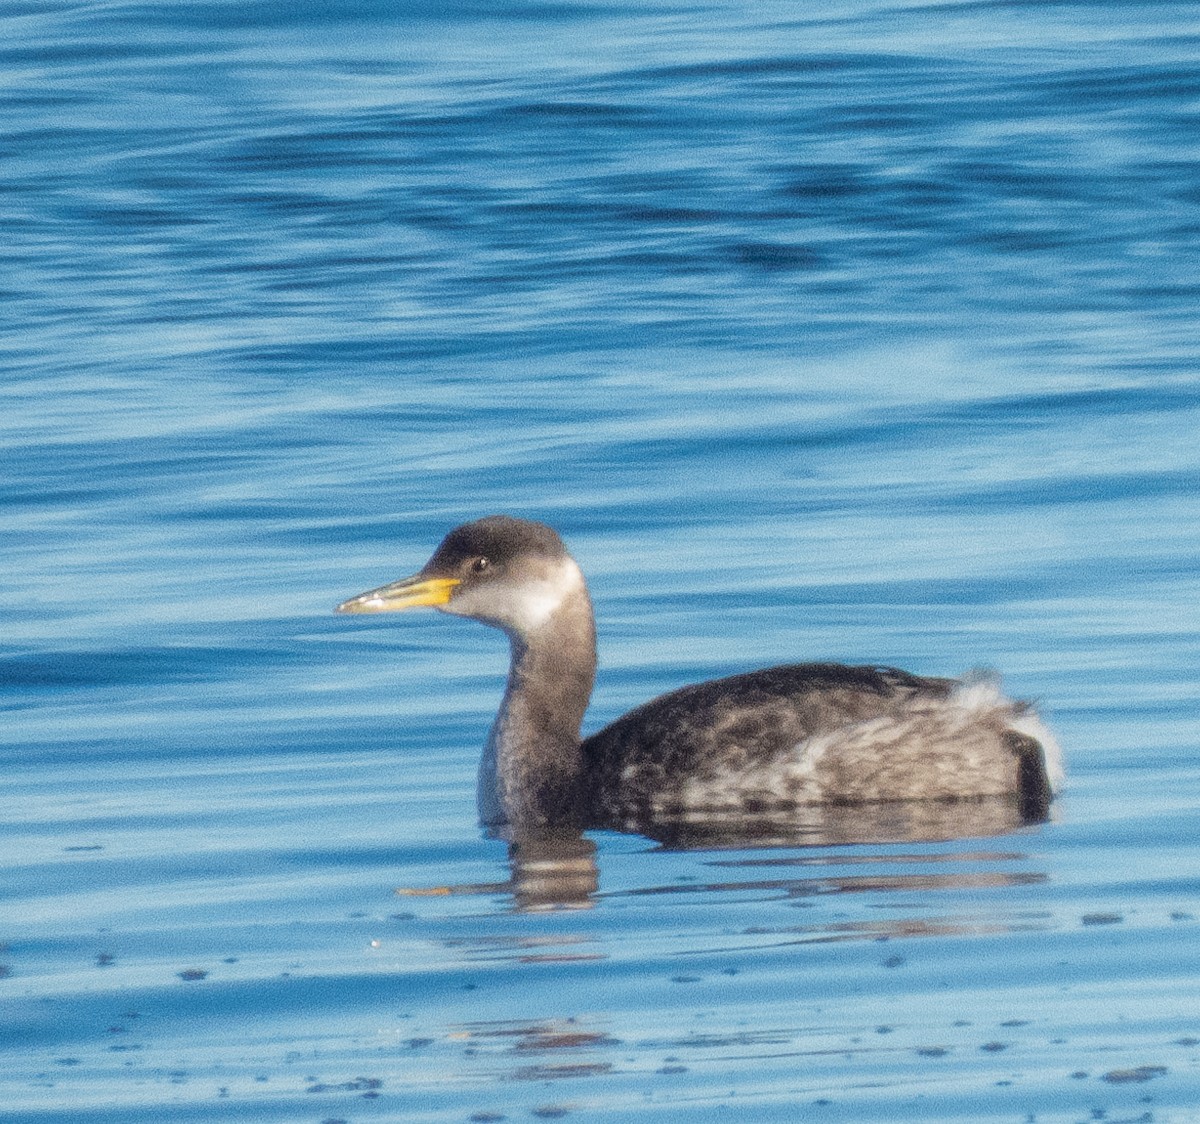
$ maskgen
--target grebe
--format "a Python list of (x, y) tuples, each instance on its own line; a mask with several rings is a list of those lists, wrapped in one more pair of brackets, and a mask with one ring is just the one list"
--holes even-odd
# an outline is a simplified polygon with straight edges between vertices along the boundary
[(892, 668), (816, 663), (780, 666), (687, 686), (643, 704), (587, 738), (579, 736), (596, 671), (596, 638), (592, 607), (584, 577), (555, 530), (542, 524), (498, 514), (459, 526), (446, 536), (426, 565), (413, 576), (359, 595), (338, 606), (338, 613), (373, 613), (429, 606), (501, 629), (511, 640), (511, 660), (505, 693), (485, 747), (479, 773), (478, 812), (484, 825), (523, 831), (609, 826), (703, 812), (752, 814), (807, 805), (1009, 797), (1028, 821), (1044, 819), (1063, 774), (1059, 749), (1030, 704), (1005, 699), (991, 678), (923, 678)]

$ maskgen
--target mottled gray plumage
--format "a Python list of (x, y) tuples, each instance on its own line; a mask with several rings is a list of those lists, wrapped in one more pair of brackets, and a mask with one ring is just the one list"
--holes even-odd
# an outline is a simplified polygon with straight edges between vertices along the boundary
[(780, 666), (689, 686), (647, 702), (581, 742), (580, 729), (596, 668), (594, 616), (583, 577), (556, 533), (544, 524), (493, 515), (453, 530), (418, 575), (345, 602), (341, 611), (365, 612), (427, 604), (504, 629), (511, 641), (512, 657), (505, 695), (486, 745), (480, 772), (479, 807), (483, 822), (523, 829), (563, 826), (622, 826), (705, 812), (756, 814), (781, 808), (894, 801), (1010, 798), (1028, 820), (1044, 818), (1061, 772), (1057, 747), (1029, 705), (1004, 698), (991, 678), (923, 678), (893, 669), (818, 663)]
[(802, 664), (771, 668), (686, 687), (641, 705), (583, 742), (586, 786), (609, 819), (677, 814), (695, 807), (763, 811), (787, 806), (1018, 795), (1043, 812), (1051, 794), (1038, 741), (1010, 727), (1028, 708), (1000, 699), (984, 686), (988, 706), (973, 706), (963, 700), (964, 685), (953, 679), (918, 677), (896, 669), (825, 664)]

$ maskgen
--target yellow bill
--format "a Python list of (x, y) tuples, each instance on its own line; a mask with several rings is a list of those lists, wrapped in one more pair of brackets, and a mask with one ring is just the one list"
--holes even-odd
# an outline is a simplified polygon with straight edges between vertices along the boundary
[(339, 613), (368, 613), (405, 610), (412, 608), (431, 606), (438, 607), (448, 603), (453, 591), (460, 583), (459, 578), (427, 577), (419, 574), (361, 594), (338, 605), (335, 611)]

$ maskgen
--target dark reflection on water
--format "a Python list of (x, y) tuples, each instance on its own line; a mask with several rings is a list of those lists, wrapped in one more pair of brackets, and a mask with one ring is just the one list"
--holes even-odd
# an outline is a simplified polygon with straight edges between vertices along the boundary
[(1032, 814), (1017, 800), (999, 798), (964, 801), (899, 801), (852, 805), (812, 805), (774, 813), (754, 814), (688, 814), (648, 821), (628, 820), (621, 827), (643, 834), (669, 848), (687, 850), (732, 847), (813, 846), (818, 847), (873, 843), (928, 842), (1005, 834), (1046, 820), (1045, 809), (1040, 807)]
[(595, 844), (578, 831), (567, 831), (525, 836), (508, 842), (508, 860), (511, 872), (510, 880), (502, 882), (469, 884), (425, 890), (403, 888), (396, 890), (399, 895), (428, 896), (442, 894), (511, 896), (513, 909), (521, 912), (590, 907), (599, 884)]
[[(872, 894), (899, 891), (957, 890), (1032, 885), (1047, 881), (1047, 876), (1041, 873), (995, 871), (933, 875), (915, 873), (868, 876), (833, 876), (822, 878), (737, 880), (732, 878), (716, 882), (661, 886), (646, 886), (624, 892), (631, 895), (693, 894), (734, 891), (765, 891), (780, 892), (788, 898), (801, 898), (827, 894), (866, 893)], [(837, 865), (837, 859), (830, 859), (830, 865)]]
[[(1027, 856), (1008, 851), (916, 854), (796, 856), (793, 849), (931, 842), (1004, 835), (1029, 825), (1015, 800), (990, 800), (888, 803), (851, 806), (819, 806), (751, 817), (733, 814), (689, 815), (686, 820), (641, 824), (641, 833), (668, 851), (683, 852), (780, 850), (779, 856), (713, 860), (706, 865), (735, 870), (876, 863), (919, 867), (929, 862), (1000, 863), (1023, 861)], [(414, 896), (459, 895), (502, 895), (516, 912), (591, 908), (602, 889), (595, 843), (581, 832), (567, 830), (508, 838), (509, 880), (501, 882), (474, 883), (428, 889), (400, 888), (397, 894)], [(771, 891), (794, 897), (836, 893), (866, 893), (909, 890), (959, 890), (1036, 884), (1047, 879), (1043, 873), (990, 870), (947, 873), (916, 873), (740, 880), (639, 887), (621, 892), (636, 896), (738, 891)]]
[(509, 856), (512, 870), (512, 890), (516, 908), (523, 911), (568, 907), (584, 907), (591, 904), (591, 900), (599, 885), (599, 875), (596, 864), (594, 843), (581, 835), (564, 834), (554, 836), (514, 841), (510, 846)]
[(457, 1031), (475, 1052), (510, 1063), (511, 1067), (500, 1072), (510, 1080), (541, 1081), (597, 1075), (609, 1072), (615, 1063), (609, 1061), (589, 1060), (587, 1055), (594, 1051), (609, 1051), (620, 1048), (623, 1043), (602, 1031), (588, 1029), (586, 1023), (570, 1018), (529, 1022), (511, 1021), (470, 1024)]

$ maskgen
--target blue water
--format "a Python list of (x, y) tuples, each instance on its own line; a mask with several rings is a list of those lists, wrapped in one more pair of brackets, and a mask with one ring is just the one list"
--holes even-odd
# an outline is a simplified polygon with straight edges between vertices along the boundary
[[(0, 0), (0, 426), (5, 564), (0, 574), (0, 1122), (142, 1124), (169, 1121), (974, 1121), (1200, 1121), (1200, 687), (1200, 187), (1200, 12), (1191, 3), (457, 3)], [(603, 661), (588, 729), (681, 682), (790, 659), (878, 661), (937, 675), (995, 666), (1015, 695), (1037, 698), (1066, 749), (1070, 784), (1051, 824), (1019, 828), (975, 817), (906, 839), (850, 821), (838, 839), (656, 842), (634, 834), (592, 833), (579, 852), (524, 866), (476, 825), (473, 774), (506, 667), (502, 637), (440, 615), (335, 619), (333, 604), (417, 568), (450, 525), (494, 510), (544, 518), (562, 531), (593, 585)]]

